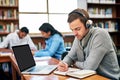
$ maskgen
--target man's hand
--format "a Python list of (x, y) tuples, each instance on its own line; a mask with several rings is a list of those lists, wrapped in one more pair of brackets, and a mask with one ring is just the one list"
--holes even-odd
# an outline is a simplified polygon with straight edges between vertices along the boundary
[(32, 54), (33, 56), (34, 54), (37, 50), (31, 50)]
[(58, 65), (58, 69), (59, 71), (63, 71), (64, 72), (68, 70), (68, 64), (62, 61), (60, 61)]

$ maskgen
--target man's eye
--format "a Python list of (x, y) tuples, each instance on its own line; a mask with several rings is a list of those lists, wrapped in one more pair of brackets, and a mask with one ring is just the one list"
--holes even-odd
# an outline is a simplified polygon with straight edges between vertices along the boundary
[(78, 27), (74, 29), (71, 30), (74, 31), (78, 31), (82, 28)]
[(77, 31), (78, 31), (81, 29), (79, 28), (74, 29)]

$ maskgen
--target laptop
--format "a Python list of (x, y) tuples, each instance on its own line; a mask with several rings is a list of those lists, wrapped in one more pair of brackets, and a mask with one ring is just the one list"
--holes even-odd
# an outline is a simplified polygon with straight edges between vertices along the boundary
[[(12, 49), (17, 62), (19, 70), (20, 70), (22, 74), (49, 74), (54, 70), (56, 69), (57, 65), (39, 65), (41, 64), (37, 65), (36, 64), (36, 63), (31, 51), (31, 50), (28, 44), (23, 45), (13, 46)], [(37, 63), (39, 63), (38, 61)]]

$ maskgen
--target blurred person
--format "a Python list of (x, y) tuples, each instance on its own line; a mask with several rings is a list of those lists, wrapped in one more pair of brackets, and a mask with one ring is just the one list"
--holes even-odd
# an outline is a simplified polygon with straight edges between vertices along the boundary
[(29, 45), (31, 49), (31, 50), (35, 50), (36, 52), (37, 49), (32, 40), (28, 34), (29, 34), (29, 31), (27, 27), (23, 27), (19, 30), (16, 30), (16, 31), (7, 35), (6, 37), (3, 41), (3, 42), (0, 43), (0, 52), (12, 52), (12, 46), (21, 45), (25, 44), (29, 44)]
[(64, 42), (62, 34), (55, 29), (54, 28), (51, 24), (47, 23), (43, 23), (40, 27), (39, 29), (42, 35), (45, 39), (45, 44), (46, 44), (44, 49), (40, 50), (36, 52), (35, 52), (34, 56), (38, 57), (49, 56), (50, 56), (59, 60), (61, 59), (61, 57), (62, 53), (66, 51), (64, 46)]

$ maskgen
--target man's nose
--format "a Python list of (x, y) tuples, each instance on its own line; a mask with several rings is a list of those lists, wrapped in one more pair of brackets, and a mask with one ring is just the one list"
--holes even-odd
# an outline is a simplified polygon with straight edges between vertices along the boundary
[(73, 34), (76, 36), (77, 35), (77, 31), (75, 30), (73, 30)]

